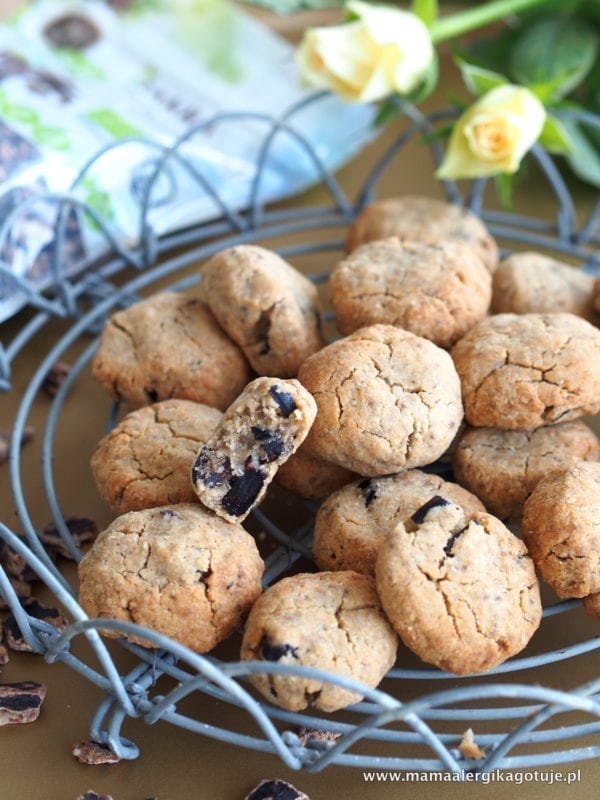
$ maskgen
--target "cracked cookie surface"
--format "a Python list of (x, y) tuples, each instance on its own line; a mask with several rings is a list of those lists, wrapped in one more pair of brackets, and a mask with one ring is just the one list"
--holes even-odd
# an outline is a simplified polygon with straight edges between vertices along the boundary
[(361, 327), (378, 323), (395, 325), (432, 341), (441, 347), (449, 348), (474, 325), (484, 317), (491, 300), (491, 277), (481, 260), (468, 246), (451, 242), (428, 244), (420, 242), (405, 242), (394, 237), (368, 243), (355, 250), (335, 267), (329, 279), (329, 292), (338, 330), (346, 335)]
[(520, 519), (525, 502), (539, 481), (552, 472), (563, 469), (580, 461), (600, 461), (600, 443), (593, 431), (580, 421), (576, 421), (539, 428), (533, 431), (510, 431), (491, 428), (469, 428), (462, 434), (454, 451), (452, 464), (456, 480), (480, 498), (490, 512), (502, 519)]
[(395, 236), (404, 241), (413, 241), (434, 244), (450, 241), (468, 245), (479, 258), (490, 273), (495, 270), (498, 260), (498, 247), (479, 218), (471, 212), (452, 204), (425, 197), (407, 195), (407, 196), (378, 200), (367, 206), (358, 216), (348, 232), (347, 247), (349, 253), (367, 242)]
[(309, 392), (295, 379), (287, 380), (261, 377), (248, 384), (241, 395), (226, 411), (216, 429), (199, 450), (191, 468), (192, 485), (201, 502), (223, 518), (234, 521), (243, 520), (254, 507), (260, 503), (278, 469), (298, 448), (305, 438), (315, 418), (317, 405)]
[(493, 277), (492, 313), (571, 313), (593, 321), (598, 321), (592, 306), (592, 292), (593, 278), (580, 270), (557, 260), (536, 252), (522, 252), (511, 255), (501, 262)]
[(91, 459), (91, 466), (98, 492), (116, 514), (174, 503), (190, 503), (198, 501), (189, 480), (189, 471), (200, 445), (206, 441), (220, 422), (223, 413), (214, 408), (187, 400), (171, 399), (132, 411), (106, 436), (101, 440)]
[(397, 472), (404, 468), (432, 463), (447, 449), (455, 435), (463, 416), (458, 376), (449, 354), (429, 341), (394, 326), (374, 325), (362, 329), (326, 347), (309, 358), (300, 368), (299, 379), (315, 398), (318, 409), (317, 417), (306, 441), (307, 450), (317, 457), (336, 463), (361, 475), (373, 477)]
[(461, 380), (466, 419), (473, 426), (528, 430), (559, 422), (565, 422), (600, 410), (600, 331), (588, 322), (571, 314), (533, 314), (502, 314), (490, 317), (474, 327), (454, 347), (451, 353)]
[(348, 485), (329, 496), (319, 507), (315, 520), (312, 550), (315, 562), (321, 570), (350, 570), (374, 576), (377, 551), (387, 535), (400, 523), (407, 519), (434, 496), (442, 496), (462, 507), (467, 515), (485, 509), (477, 497), (456, 484), (445, 481), (439, 476), (414, 469), (384, 477), (359, 480)]
[(146, 299), (112, 315), (105, 325), (92, 366), (94, 376), (114, 398), (124, 400), (135, 407), (170, 398), (188, 399), (224, 410), (239, 393), (250, 378), (250, 369), (242, 352), (221, 329), (207, 306), (197, 298), (185, 294), (165, 292)]
[[(260, 660), (322, 669), (376, 687), (394, 663), (398, 640), (383, 612), (371, 577), (348, 572), (300, 574), (282, 580), (266, 590), (253, 607), (248, 619), (242, 645), (241, 656), (242, 660)], [(361, 695), (316, 679), (284, 675), (255, 674), (251, 678), (253, 685), (273, 703), (288, 710), (299, 711), (311, 706), (330, 713), (360, 700)]]
[(302, 361), (325, 345), (321, 330), (321, 312), (317, 289), (311, 282), (276, 253), (254, 245), (240, 245), (225, 250), (215, 255), (202, 268), (201, 292), (221, 326), (242, 349), (256, 373), (263, 376), (295, 377)]
[[(261, 592), (261, 581), (264, 565), (253, 538), (239, 525), (224, 521), (197, 504), (177, 504), (125, 514), (118, 518), (101, 534), (79, 564), (79, 603), (90, 617), (103, 617), (137, 623), (170, 637), (197, 652), (207, 652), (234, 631)], [(143, 639), (130, 635), (129, 640), (145, 646), (152, 646)], [(115, 637), (117, 633), (106, 631), (105, 635)]]
[(552, 474), (540, 481), (525, 504), (522, 527), (524, 539), (541, 577), (550, 584), (560, 598), (584, 597), (600, 592), (600, 464), (593, 462), (583, 462), (569, 468)]
[(538, 584), (532, 562), (523, 543), (496, 518), (486, 513), (465, 514), (461, 508), (439, 496), (418, 510), (406, 524), (399, 524), (380, 546), (376, 564), (377, 589), (384, 609), (403, 642), (424, 661), (455, 674), (482, 672), (493, 668), (524, 648), (539, 625), (542, 611)]

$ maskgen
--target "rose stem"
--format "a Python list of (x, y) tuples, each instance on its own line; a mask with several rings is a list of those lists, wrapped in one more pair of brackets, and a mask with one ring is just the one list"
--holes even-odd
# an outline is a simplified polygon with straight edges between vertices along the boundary
[(546, 4), (549, 0), (496, 0), (479, 7), (466, 10), (446, 17), (442, 17), (434, 23), (431, 29), (431, 35), (433, 43), (439, 43), (467, 32), (487, 25), (513, 13), (517, 13), (526, 9)]

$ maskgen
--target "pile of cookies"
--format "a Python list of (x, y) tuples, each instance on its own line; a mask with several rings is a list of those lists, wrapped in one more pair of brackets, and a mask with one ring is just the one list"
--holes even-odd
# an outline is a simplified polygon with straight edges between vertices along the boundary
[[(318, 293), (314, 285), (274, 252), (244, 244), (221, 251), (203, 266), (199, 293), (161, 293), (113, 315), (106, 325), (93, 364), (93, 374), (111, 395), (132, 409), (99, 444), (91, 463), (98, 490), (118, 518), (99, 537), (80, 563), (80, 603), (89, 615), (136, 622), (201, 652), (208, 652), (246, 620), (241, 659), (315, 668), (375, 687), (395, 662), (398, 638), (424, 661), (456, 674), (487, 671), (525, 648), (539, 625), (542, 611), (536, 569), (561, 597), (583, 597), (587, 612), (600, 618), (600, 441), (578, 417), (600, 411), (600, 286), (578, 270), (537, 253), (517, 253), (498, 265), (498, 247), (479, 219), (461, 208), (424, 198), (406, 197), (374, 202), (362, 211), (349, 231), (346, 257), (332, 270), (328, 290), (341, 339), (325, 344)], [(274, 482), (302, 497), (318, 501), (312, 552), (318, 572), (290, 575), (262, 592), (263, 563), (254, 540), (241, 524)], [(252, 674), (254, 686), (275, 704), (294, 711), (311, 705), (330, 712), (358, 701), (360, 693), (324, 680), (314, 670), (304, 677), (276, 670)], [(426, 468), (442, 457), (450, 458), (457, 483), (447, 482)], [(506, 526), (522, 522), (524, 542)], [(128, 638), (152, 647), (142, 632)]]

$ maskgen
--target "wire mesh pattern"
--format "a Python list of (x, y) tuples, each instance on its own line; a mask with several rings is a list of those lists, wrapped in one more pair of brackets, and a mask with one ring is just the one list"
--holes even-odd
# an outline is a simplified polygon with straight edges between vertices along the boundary
[[(60, 660), (102, 689), (106, 696), (91, 722), (90, 735), (126, 760), (138, 757), (138, 747), (120, 734), (124, 719), (137, 716), (150, 724), (160, 720), (245, 748), (274, 753), (290, 768), (317, 771), (331, 764), (380, 769), (413, 770), (484, 771), (570, 762), (600, 756), (600, 676), (568, 691), (539, 686), (536, 669), (600, 650), (600, 636), (540, 653), (515, 657), (485, 675), (453, 679), (453, 686), (436, 691), (436, 684), (450, 677), (437, 669), (392, 668), (383, 692), (319, 670), (269, 662), (223, 662), (211, 656), (200, 656), (164, 636), (129, 622), (88, 619), (76, 600), (74, 590), (46, 553), (32, 521), (25, 495), (25, 482), (19, 444), (36, 396), (50, 367), (74, 344), (80, 353), (49, 407), (43, 436), (41, 468), (46, 501), (63, 542), (77, 562), (82, 555), (65, 523), (55, 488), (53, 452), (65, 400), (88, 366), (98, 342), (89, 335), (98, 333), (109, 313), (139, 300), (140, 292), (167, 278), (175, 291), (191, 287), (198, 278), (181, 277), (182, 269), (236, 243), (259, 241), (285, 234), (302, 240), (279, 250), (286, 257), (342, 249), (340, 240), (310, 241), (308, 234), (319, 229), (343, 229), (375, 194), (379, 178), (396, 163), (409, 141), (430, 134), (456, 112), (443, 110), (426, 117), (410, 105), (402, 108), (408, 123), (371, 172), (356, 199), (351, 201), (323, 165), (314, 147), (294, 130), (293, 118), (298, 106), (278, 120), (259, 118), (266, 128), (245, 212), (231, 209), (192, 164), (185, 164), (201, 190), (213, 197), (222, 216), (221, 220), (158, 240), (147, 223), (153, 188), (175, 158), (181, 160), (180, 147), (197, 129), (160, 153), (140, 204), (140, 237), (135, 249), (125, 250), (95, 213), (67, 196), (56, 196), (56, 255), (71, 211), (89, 214), (105, 235), (113, 255), (98, 268), (71, 279), (62, 272), (58, 255), (54, 268), (56, 284), (44, 297), (22, 286), (36, 312), (8, 345), (0, 346), (0, 383), (5, 390), (10, 387), (10, 365), (22, 349), (57, 318), (71, 318), (72, 323), (42, 360), (23, 395), (14, 424), (9, 466), (14, 502), (25, 533), (24, 540), (0, 523), (0, 536), (33, 568), (63, 607), (71, 622), (64, 632), (25, 613), (5, 572), (0, 568), (0, 589), (30, 647), (51, 663)], [(448, 198), (475, 211), (507, 248), (535, 247), (573, 258), (589, 273), (600, 273), (600, 198), (582, 226), (578, 227), (572, 197), (553, 160), (537, 146), (532, 153), (557, 203), (552, 222), (484, 208), (485, 180), (474, 181), (465, 199), (452, 181), (444, 184)], [(318, 178), (324, 181), (331, 198), (330, 206), (272, 211), (258, 203), (261, 177), (277, 135), (294, 136), (310, 156)], [(248, 675), (259, 673), (295, 675), (323, 679), (364, 696), (364, 700), (342, 714), (323, 717), (289, 712), (259, 701), (248, 687)], [(252, 515), (278, 546), (266, 559), (265, 586), (286, 573), (297, 559), (309, 557), (312, 522), (281, 528), (258, 509)], [(234, 706), (247, 721), (254, 721), (254, 734), (213, 725), (180, 710), (184, 699), (197, 692)], [(154, 644), (154, 651), (119, 640), (137, 658), (137, 667), (122, 675), (97, 630), (101, 629), (140, 635)], [(471, 762), (458, 752), (456, 726), (485, 723), (491, 732), (477, 736), (486, 756)], [(316, 741), (302, 744), (297, 732), (302, 725), (341, 734), (335, 742)], [(99, 664), (95, 669), (71, 653), (71, 642), (78, 637), (86, 637)], [(576, 607), (580, 601), (564, 601), (544, 608), (544, 622)], [(161, 675), (173, 679), (175, 686), (163, 696), (155, 692)], [(570, 112), (583, 124), (600, 128), (600, 119), (581, 112)], [(132, 267), (136, 273), (118, 288), (110, 279)], [(242, 115), (228, 114), (204, 124), (233, 124)], [(441, 163), (442, 145), (429, 137), (434, 163)], [(0, 231), (0, 246), (19, 213), (17, 209)], [(563, 722), (568, 711), (585, 715), (585, 722)], [(512, 682), (504, 676), (521, 671), (530, 682)], [(185, 244), (185, 253), (158, 260)], [(542, 747), (542, 752), (522, 752), (529, 744)], [(116, 422), (117, 408), (113, 408), (108, 425)], [(8, 267), (0, 264), (0, 272), (6, 277)]]

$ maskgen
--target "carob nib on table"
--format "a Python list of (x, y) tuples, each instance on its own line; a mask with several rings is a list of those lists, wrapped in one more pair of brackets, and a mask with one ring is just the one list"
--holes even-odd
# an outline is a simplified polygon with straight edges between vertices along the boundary
[(282, 780), (276, 779), (262, 780), (246, 797), (245, 800), (310, 800), (307, 795), (300, 791), (290, 784)]
[(38, 718), (46, 693), (46, 687), (40, 683), (29, 681), (17, 683), (0, 684), (0, 726), (33, 722)]
[(277, 470), (298, 448), (307, 435), (316, 415), (316, 403), (308, 391), (296, 380), (285, 380), (263, 377), (252, 381), (225, 413), (213, 434), (200, 449), (192, 468), (192, 485), (203, 504), (225, 519), (232, 521), (242, 521), (262, 499)]

